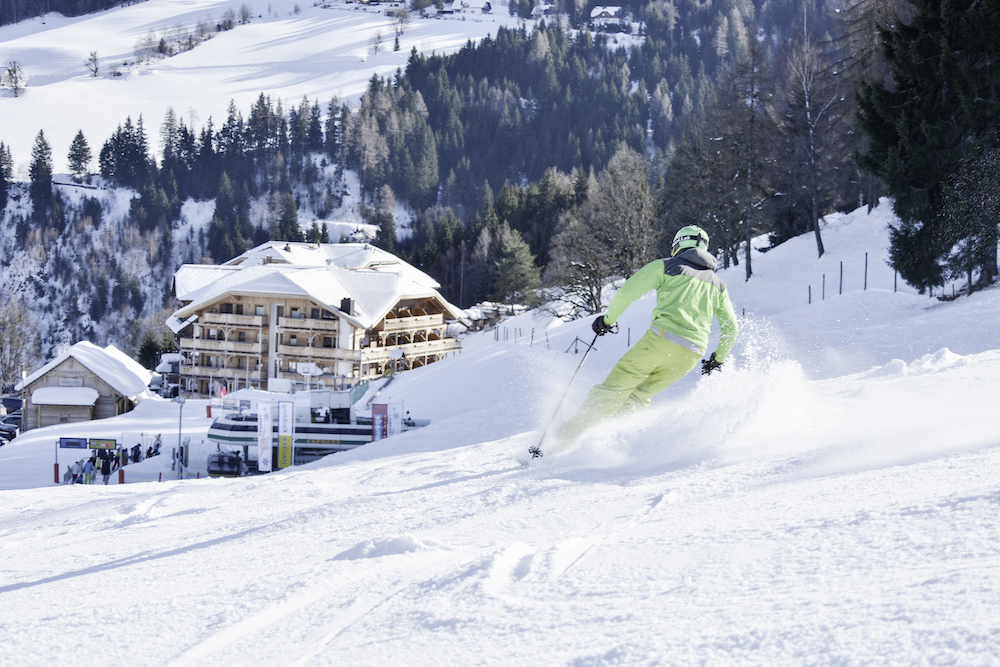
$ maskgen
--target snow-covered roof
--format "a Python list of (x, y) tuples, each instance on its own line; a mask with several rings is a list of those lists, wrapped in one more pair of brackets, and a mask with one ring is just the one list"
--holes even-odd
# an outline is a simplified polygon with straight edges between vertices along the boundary
[[(86, 341), (81, 341), (61, 353), (55, 358), (33, 373), (15, 387), (17, 391), (30, 385), (71, 357), (77, 361), (120, 394), (134, 400), (138, 398), (146, 392), (151, 374), (134, 362), (128, 363), (122, 359), (125, 355), (112, 346), (102, 348)], [(137, 368), (143, 371), (138, 373)]]
[(184, 264), (174, 275), (174, 293), (177, 299), (183, 301), (189, 300), (189, 294), (214, 281), (224, 275), (233, 271), (233, 267), (197, 264)]
[(144, 386), (148, 386), (153, 374), (138, 362), (121, 351), (113, 345), (110, 344), (103, 349), (108, 354), (117, 359), (124, 365), (143, 382)]
[(161, 355), (160, 362), (154, 370), (158, 373), (170, 373), (172, 370), (172, 365), (175, 364), (180, 363), (182, 355), (179, 353), (165, 353)]
[[(315, 244), (270, 242), (247, 252), (224, 265), (225, 270), (215, 274), (215, 279), (187, 292), (184, 299), (190, 302), (174, 313), (167, 322), (175, 332), (181, 330), (198, 311), (226, 294), (246, 294), (302, 296), (322, 305), (364, 328), (373, 328), (400, 299), (438, 298), (452, 317), (460, 317), (461, 313), (445, 300), (437, 291), (439, 284), (430, 276), (388, 252), (367, 244)], [(339, 311), (342, 300), (352, 299), (352, 314)], [(202, 271), (202, 278), (212, 275)]]
[(35, 405), (80, 406), (93, 406), (99, 398), (99, 392), (95, 389), (88, 387), (42, 387), (32, 392), (31, 403)]
[(622, 11), (622, 7), (618, 6), (595, 6), (590, 13), (591, 18), (597, 18), (602, 16), (609, 17), (617, 17)]

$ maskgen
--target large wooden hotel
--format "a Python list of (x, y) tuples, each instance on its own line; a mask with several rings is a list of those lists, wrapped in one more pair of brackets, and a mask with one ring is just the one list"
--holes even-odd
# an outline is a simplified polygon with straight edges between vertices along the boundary
[(221, 265), (185, 265), (174, 275), (174, 295), (182, 306), (166, 322), (178, 336), (181, 359), (179, 380), (181, 394), (197, 397), (248, 386), (284, 390), (290, 382), (348, 386), (392, 371), (424, 366), (460, 351), (460, 341), (449, 335), (449, 324), (463, 315), (437, 292), (440, 285), (425, 273), (393, 255), (368, 244), (319, 244), (268, 242)]

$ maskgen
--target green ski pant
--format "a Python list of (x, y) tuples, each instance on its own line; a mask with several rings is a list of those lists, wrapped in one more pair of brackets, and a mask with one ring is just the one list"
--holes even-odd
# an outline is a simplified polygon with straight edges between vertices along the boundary
[(607, 419), (648, 408), (653, 397), (694, 369), (700, 359), (701, 355), (648, 331), (617, 363), (603, 383), (593, 387), (580, 409), (561, 429), (559, 438), (570, 442), (592, 426)]

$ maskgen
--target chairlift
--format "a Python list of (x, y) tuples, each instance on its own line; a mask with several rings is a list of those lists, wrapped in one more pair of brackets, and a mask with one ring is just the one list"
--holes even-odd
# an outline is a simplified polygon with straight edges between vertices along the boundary
[(240, 454), (233, 452), (227, 452), (219, 451), (208, 456), (207, 471), (209, 477), (240, 477), (246, 475), (246, 465)]

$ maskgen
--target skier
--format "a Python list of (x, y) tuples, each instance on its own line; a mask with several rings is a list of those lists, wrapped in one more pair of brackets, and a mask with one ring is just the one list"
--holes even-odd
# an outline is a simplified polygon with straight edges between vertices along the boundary
[(653, 261), (640, 269), (624, 283), (612, 300), (607, 313), (594, 320), (592, 328), (599, 337), (613, 330), (618, 319), (631, 303), (650, 290), (656, 290), (657, 296), (650, 329), (617, 363), (603, 383), (593, 387), (580, 409), (560, 430), (560, 439), (569, 443), (590, 427), (606, 419), (647, 408), (654, 396), (695, 368), (707, 348), (713, 317), (718, 317), (722, 334), (717, 350), (706, 360), (702, 360), (702, 374), (708, 374), (721, 367), (739, 334), (736, 316), (725, 285), (716, 275), (717, 261), (707, 252), (709, 237), (701, 228), (691, 225), (679, 230), (673, 240), (670, 258)]

